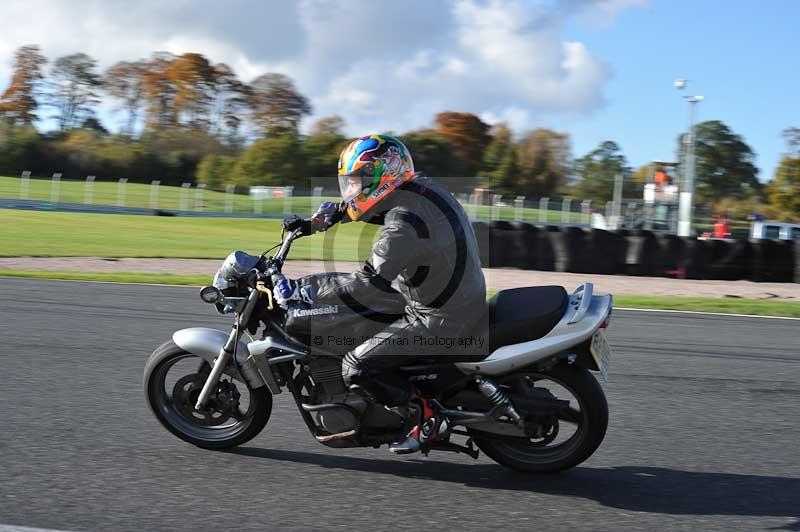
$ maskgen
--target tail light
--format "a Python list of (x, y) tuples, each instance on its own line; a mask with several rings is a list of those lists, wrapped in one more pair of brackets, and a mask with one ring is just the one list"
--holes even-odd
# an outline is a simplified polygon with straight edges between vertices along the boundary
[(610, 312), (605, 318), (602, 323), (601, 322), (600, 328), (605, 329), (607, 329), (610, 323), (611, 316)]

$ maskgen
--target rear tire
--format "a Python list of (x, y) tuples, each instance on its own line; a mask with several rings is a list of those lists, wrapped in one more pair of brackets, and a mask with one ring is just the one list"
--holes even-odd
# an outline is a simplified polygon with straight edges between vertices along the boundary
[(180, 348), (173, 341), (168, 341), (157, 348), (150, 356), (145, 366), (143, 383), (146, 398), (151, 410), (162, 425), (173, 434), (184, 441), (205, 449), (220, 450), (228, 449), (244, 443), (258, 435), (268, 422), (272, 408), (272, 396), (266, 386), (256, 389), (250, 388), (246, 383), (236, 382), (236, 387), (246, 387), (249, 394), (249, 407), (244, 418), (224, 426), (214, 426), (209, 424), (193, 423), (196, 419), (187, 417), (176, 405), (172, 395), (165, 388), (165, 380), (168, 369), (180, 359), (193, 357), (202, 362), (200, 358)]
[(524, 437), (519, 439), (519, 443), (511, 442), (507, 439), (495, 439), (485, 433), (473, 433), (473, 438), (479, 449), (496, 462), (517, 471), (528, 473), (555, 473), (578, 465), (591, 456), (602, 442), (607, 429), (608, 419), (608, 406), (602, 387), (587, 369), (574, 365), (560, 364), (544, 374), (571, 391), (579, 403), (583, 416), (582, 425), (575, 435), (577, 439), (565, 448), (564, 452), (547, 455), (538, 448), (526, 448)]

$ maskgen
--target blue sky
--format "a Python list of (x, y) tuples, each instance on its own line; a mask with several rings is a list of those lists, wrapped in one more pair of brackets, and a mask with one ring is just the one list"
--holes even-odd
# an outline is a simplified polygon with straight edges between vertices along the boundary
[[(771, 179), (785, 146), (780, 131), (789, 126), (800, 127), (800, 58), (796, 27), (800, 18), (800, 0), (731, 1), (711, 0), (407, 0), (400, 2), (365, 0), (170, 0), (3, 0), (0, 4), (0, 20), (6, 21), (0, 40), (0, 89), (7, 84), (14, 50), (24, 44), (39, 43), (48, 59), (82, 51), (97, 59), (102, 70), (118, 61), (145, 58), (155, 51), (203, 53), (214, 62), (226, 62), (246, 82), (267, 71), (289, 74), (314, 106), (314, 115), (304, 122), (306, 129), (317, 118), (339, 113), (346, 121), (346, 133), (353, 136), (375, 131), (401, 132), (431, 126), (434, 114), (445, 110), (473, 112), (489, 122), (508, 121), (519, 134), (536, 127), (549, 127), (571, 134), (574, 156), (582, 156), (604, 140), (616, 140), (634, 167), (655, 159), (674, 159), (675, 139), (687, 126), (687, 107), (672, 83), (677, 76), (691, 78), (689, 91), (707, 98), (698, 108), (698, 120), (722, 119), (756, 151), (761, 181)], [(126, 118), (106, 100), (100, 110), (102, 121), (115, 130)]]
[(654, 159), (674, 159), (676, 135), (687, 127), (687, 105), (672, 84), (673, 78), (685, 76), (691, 79), (688, 91), (706, 97), (698, 108), (699, 120), (721, 119), (743, 138), (756, 152), (761, 181), (771, 179), (785, 147), (780, 131), (789, 126), (800, 127), (800, 0), (728, 1), (651, 0), (646, 6), (627, 9), (617, 14), (616, 19), (610, 26), (598, 27), (577, 19), (571, 20), (566, 29), (566, 38), (579, 40), (611, 66), (613, 73), (605, 89), (607, 105), (588, 116), (553, 118), (553, 124), (572, 133), (575, 154), (584, 153), (606, 138), (617, 141), (633, 164), (638, 165)]

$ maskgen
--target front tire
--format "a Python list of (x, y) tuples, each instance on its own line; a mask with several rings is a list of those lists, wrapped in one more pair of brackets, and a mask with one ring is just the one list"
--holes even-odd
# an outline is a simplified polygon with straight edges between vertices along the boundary
[(528, 473), (554, 473), (576, 466), (590, 457), (600, 445), (606, 433), (608, 421), (608, 406), (602, 387), (587, 369), (574, 365), (560, 364), (542, 375), (548, 379), (554, 381), (571, 392), (580, 406), (580, 423), (574, 436), (553, 450), (529, 443), (525, 438), (493, 438), (489, 433), (472, 433), (475, 442), (479, 449), (496, 462), (517, 471)]
[[(208, 412), (194, 413), (192, 404), (204, 380), (203, 374), (207, 375), (211, 367), (203, 359), (178, 347), (174, 342), (168, 341), (157, 348), (150, 356), (145, 366), (143, 382), (145, 395), (151, 410), (162, 425), (173, 434), (184, 441), (205, 449), (224, 450), (243, 444), (258, 435), (268, 422), (272, 408), (272, 397), (266, 386), (254, 390), (244, 383), (229, 380), (225, 385), (229, 391), (234, 386), (239, 397), (238, 388), (246, 388), (249, 398), (247, 412), (241, 412), (240, 407), (223, 407), (219, 401), (210, 401)], [(167, 379), (170, 369), (184, 359), (199, 367), (194, 374), (184, 375), (172, 386)]]

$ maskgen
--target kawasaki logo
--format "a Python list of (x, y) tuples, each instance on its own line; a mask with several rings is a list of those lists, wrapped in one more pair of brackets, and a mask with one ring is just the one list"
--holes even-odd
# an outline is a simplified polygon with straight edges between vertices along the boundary
[(299, 317), (314, 316), (332, 314), (338, 313), (338, 306), (334, 305), (329, 306), (306, 309), (293, 309), (290, 311), (290, 315), (295, 318)]

